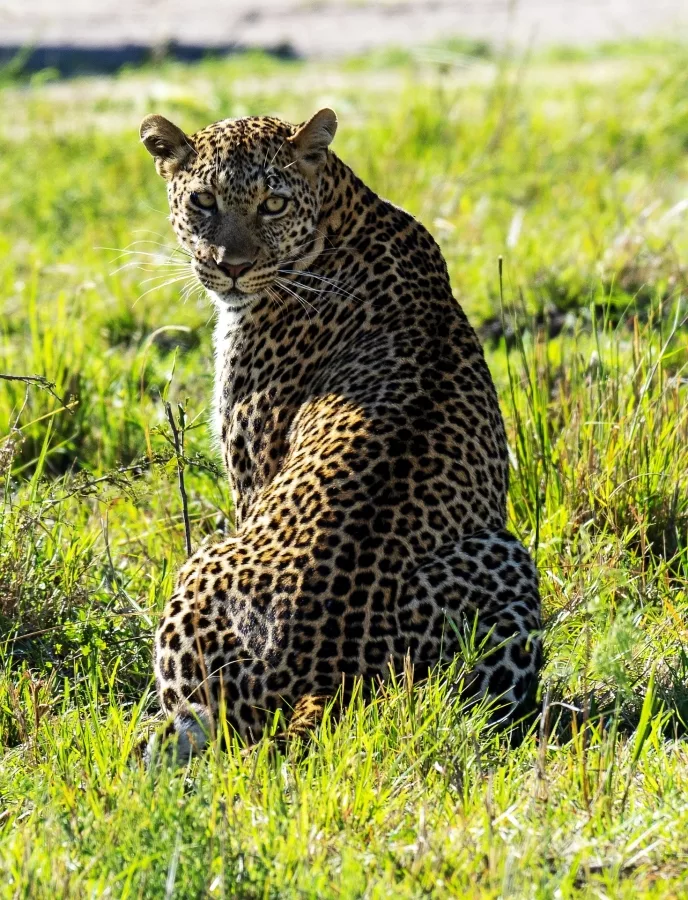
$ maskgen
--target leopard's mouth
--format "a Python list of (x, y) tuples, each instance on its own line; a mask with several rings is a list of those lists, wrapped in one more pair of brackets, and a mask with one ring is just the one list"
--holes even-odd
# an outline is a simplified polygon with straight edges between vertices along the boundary
[(238, 283), (241, 279), (234, 278), (226, 274), (216, 265), (210, 265), (203, 261), (197, 261), (194, 267), (196, 276), (203, 286), (210, 291), (222, 295), (233, 296), (237, 297), (241, 295), (252, 293), (252, 291), (248, 291)]

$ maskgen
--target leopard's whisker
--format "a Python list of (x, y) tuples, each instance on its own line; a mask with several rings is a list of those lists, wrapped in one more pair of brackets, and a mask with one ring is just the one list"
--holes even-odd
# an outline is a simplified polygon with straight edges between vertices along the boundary
[[(167, 272), (151, 276), (145, 279), (140, 282), (142, 285), (150, 283), (156, 280), (164, 279), (169, 275), (173, 273)], [(175, 273), (180, 276), (185, 275), (189, 275), (188, 270), (183, 270)]]
[(150, 293), (156, 290), (161, 289), (181, 281), (184, 281), (190, 276), (186, 275), (182, 275), (173, 278), (161, 284), (154, 285), (136, 298), (132, 306), (136, 306), (138, 302)]
[[(297, 248), (295, 252), (299, 252), (305, 249), (317, 241), (319, 237), (322, 237), (324, 241), (331, 241), (327, 233), (318, 228), (314, 228), (314, 232), (318, 235), (303, 243)], [(320, 251), (321, 253), (331, 249), (335, 250), (348, 245), (346, 243), (329, 248), (325, 247)]]
[(322, 287), (320, 288), (314, 288), (303, 284), (297, 281), (292, 281), (288, 283), (300, 289), (314, 293), (321, 297), (326, 295), (330, 295), (346, 297), (346, 295), (334, 289)]
[(279, 274), (287, 274), (301, 276), (306, 276), (314, 278), (332, 286), (336, 288), (345, 296), (349, 297), (357, 302), (363, 302), (360, 298), (342, 288), (337, 282), (315, 273), (308, 270), (291, 270), (281, 269)]
[(276, 279), (276, 283), (284, 290), (298, 301), (304, 309), (309, 320), (309, 322), (311, 321), (308, 309), (309, 307), (314, 310), (315, 314), (319, 314), (317, 308), (293, 291), (281, 281)]
[(98, 246), (94, 247), (95, 250), (113, 251), (124, 255), (128, 254), (133, 255), (145, 255), (157, 257), (161, 255), (159, 252), (153, 253), (135, 249), (131, 249), (140, 244), (149, 244), (158, 245), (169, 251), (167, 258), (171, 258), (176, 253), (181, 253), (191, 258), (191, 253), (185, 248), (179, 245), (174, 246), (153, 241), (147, 240), (138, 240), (133, 242), (122, 248), (118, 247)]
[(142, 251), (121, 251), (117, 256), (113, 258), (112, 263), (124, 257), (134, 257), (142, 262), (146, 262), (150, 265), (162, 266), (166, 264), (183, 264), (187, 265), (190, 263), (182, 263), (180, 259), (175, 259), (171, 256), (162, 256), (161, 254), (149, 253)]
[(266, 292), (270, 298), (276, 303), (280, 310), (285, 310), (286, 308), (284, 301), (280, 298), (278, 293), (268, 286), (266, 289)]
[[(270, 169), (273, 165), (276, 158), (281, 151), (284, 145), (285, 141), (283, 140), (267, 166), (267, 169)], [(266, 153), (266, 160), (267, 158), (267, 154), (269, 150)]]
[[(312, 254), (306, 252), (303, 256), (293, 256), (281, 261), (280, 266), (291, 265), (296, 264), (302, 261), (311, 259)], [(344, 252), (341, 248), (337, 247), (335, 248), (328, 248), (324, 249), (315, 257), (311, 260), (314, 262), (324, 256), (333, 256), (336, 254)]]
[(304, 310), (310, 322), (310, 315), (308, 309), (303, 300), (298, 294), (278, 281), (276, 282), (280, 287), (280, 288), (292, 297), (297, 300), (299, 304)]
[(190, 257), (191, 254), (186, 248), (179, 244), (172, 245), (168, 242), (160, 242), (147, 238), (145, 239), (138, 239), (131, 242), (124, 248), (120, 248), (123, 250), (127, 250), (138, 245), (143, 245), (147, 244), (162, 247), (169, 251), (170, 257), (176, 253), (181, 253)]
[(151, 234), (164, 239), (167, 245), (171, 246), (165, 234), (158, 232), (152, 229), (139, 228), (137, 229), (132, 229), (132, 234)]
[(159, 264), (155, 264), (145, 261), (130, 261), (108, 272), (110, 277), (128, 269), (137, 269), (145, 273), (164, 269), (163, 277), (167, 275), (172, 271), (190, 271), (188, 264), (186, 265), (171, 262), (167, 263), (163, 262)]

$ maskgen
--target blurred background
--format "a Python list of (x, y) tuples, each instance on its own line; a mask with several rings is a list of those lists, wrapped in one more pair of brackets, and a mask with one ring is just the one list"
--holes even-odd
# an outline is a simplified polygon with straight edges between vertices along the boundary
[(322, 58), (340, 57), (386, 46), (406, 47), (456, 37), (489, 43), (496, 50), (508, 44), (537, 47), (555, 44), (590, 46), (595, 43), (661, 36), (675, 38), (688, 24), (688, 8), (683, 0), (546, 0), (198, 0), (192, 4), (179, 0), (5, 0), (0, 4), (1, 40), (4, 55), (26, 47), (35, 47), (30, 64), (35, 67), (51, 65), (63, 71), (99, 65), (111, 68), (175, 46), (179, 54), (187, 56), (213, 49), (257, 48), (289, 55)]

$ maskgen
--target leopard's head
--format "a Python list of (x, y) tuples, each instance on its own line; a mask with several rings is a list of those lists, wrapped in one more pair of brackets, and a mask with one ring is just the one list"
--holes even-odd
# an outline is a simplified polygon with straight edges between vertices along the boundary
[(141, 122), (141, 140), (154, 158), (158, 173), (166, 180), (172, 225), (182, 246), (189, 252), (197, 276), (218, 303), (235, 310), (247, 307), (281, 277), (306, 268), (322, 249), (323, 236), (318, 227), (322, 204), (322, 176), (338, 119), (331, 109), (322, 109), (300, 128), (269, 116), (223, 120), (189, 136), (163, 116), (149, 115)]

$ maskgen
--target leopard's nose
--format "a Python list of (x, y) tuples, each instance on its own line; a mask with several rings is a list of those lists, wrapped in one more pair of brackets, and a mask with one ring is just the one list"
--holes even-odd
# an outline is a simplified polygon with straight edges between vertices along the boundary
[(235, 280), (236, 280), (250, 270), (253, 266), (255, 261), (247, 261), (236, 264), (232, 264), (225, 262), (217, 262), (218, 267), (221, 271)]

